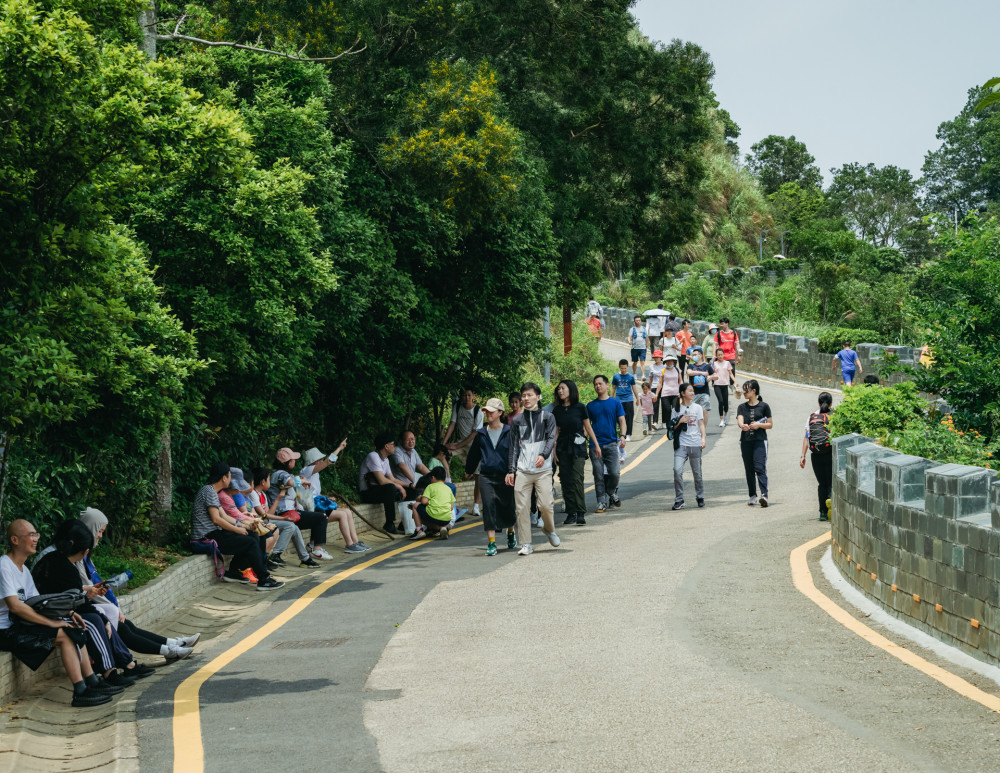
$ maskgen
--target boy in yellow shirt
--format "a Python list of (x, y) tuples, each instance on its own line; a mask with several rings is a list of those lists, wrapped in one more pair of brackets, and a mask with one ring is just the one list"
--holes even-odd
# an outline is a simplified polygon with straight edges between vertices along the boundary
[(429, 534), (437, 534), (442, 539), (448, 539), (448, 529), (452, 516), (452, 506), (455, 502), (455, 493), (451, 486), (445, 482), (446, 473), (443, 467), (434, 467), (429, 474), (433, 481), (428, 484), (419, 498), (414, 517), (416, 529), (411, 539), (420, 539)]

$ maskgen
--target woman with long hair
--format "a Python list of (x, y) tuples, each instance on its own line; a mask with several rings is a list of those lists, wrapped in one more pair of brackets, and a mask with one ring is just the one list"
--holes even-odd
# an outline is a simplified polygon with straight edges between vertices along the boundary
[[(748, 488), (748, 507), (758, 504), (762, 507), (768, 507), (768, 482), (766, 466), (768, 445), (767, 431), (773, 427), (772, 414), (769, 405), (760, 399), (759, 384), (754, 378), (743, 383), (743, 393), (746, 400), (737, 407), (737, 422), (741, 432), (740, 440), (741, 452)], [(759, 484), (760, 496), (756, 493)]]
[(830, 440), (829, 421), (832, 410), (833, 396), (828, 392), (821, 392), (818, 397), (819, 410), (810, 414), (806, 422), (799, 467), (804, 469), (807, 450), (811, 452), (811, 463), (818, 485), (819, 521), (829, 521), (829, 511), (826, 504), (831, 497), (832, 488), (833, 462), (832, 446)]
[(559, 474), (566, 515), (565, 524), (585, 525), (584, 473), (587, 456), (587, 437), (591, 438), (596, 447), (597, 443), (586, 408), (580, 401), (578, 388), (572, 380), (561, 380), (555, 390), (555, 404), (553, 412), (557, 427), (555, 454), (555, 460)]

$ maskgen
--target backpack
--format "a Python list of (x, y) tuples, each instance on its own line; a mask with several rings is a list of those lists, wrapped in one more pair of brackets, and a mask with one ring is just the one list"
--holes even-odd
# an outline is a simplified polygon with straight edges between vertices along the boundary
[(813, 453), (824, 454), (831, 453), (832, 447), (830, 440), (829, 421), (830, 414), (816, 412), (810, 415), (808, 426), (808, 434), (809, 448)]

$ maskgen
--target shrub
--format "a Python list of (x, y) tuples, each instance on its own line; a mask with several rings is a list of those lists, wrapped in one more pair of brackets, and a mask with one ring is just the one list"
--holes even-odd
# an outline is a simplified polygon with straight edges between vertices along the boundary
[(833, 437), (853, 433), (861, 434), (881, 441), (903, 432), (909, 422), (916, 417), (922, 417), (926, 405), (912, 382), (905, 382), (890, 387), (858, 386), (846, 389), (844, 398), (834, 413), (830, 423), (830, 432)]
[(685, 264), (677, 264), (673, 269), (675, 276), (682, 276), (691, 272), (692, 268), (690, 264)]
[(691, 272), (695, 274), (703, 274), (708, 271), (716, 269), (716, 266), (710, 262), (704, 261), (699, 261), (690, 265)]
[(719, 310), (718, 295), (710, 282), (702, 276), (690, 277), (684, 282), (673, 285), (665, 295), (665, 306), (678, 316), (693, 319), (715, 319)]
[(835, 354), (840, 351), (845, 341), (850, 341), (854, 344), (863, 343), (873, 343), (885, 345), (893, 345), (895, 341), (892, 336), (887, 336), (873, 330), (842, 328), (833, 328), (820, 335), (818, 347), (821, 353)]
[(901, 433), (889, 437), (886, 444), (904, 453), (927, 458), (946, 463), (973, 465), (993, 469), (998, 469), (994, 456), (997, 447), (989, 444), (977, 430), (957, 430), (952, 416), (934, 413), (929, 416), (915, 417), (908, 422)]

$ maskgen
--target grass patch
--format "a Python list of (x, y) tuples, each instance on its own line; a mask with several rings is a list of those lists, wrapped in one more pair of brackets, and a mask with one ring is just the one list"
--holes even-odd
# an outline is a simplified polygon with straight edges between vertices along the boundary
[(173, 549), (146, 545), (134, 545), (119, 547), (101, 545), (91, 557), (95, 567), (102, 578), (107, 579), (125, 571), (131, 571), (133, 576), (125, 590), (115, 592), (117, 596), (136, 590), (152, 580), (168, 567), (177, 562), (183, 557)]

